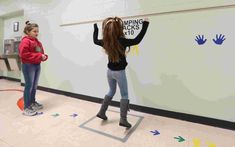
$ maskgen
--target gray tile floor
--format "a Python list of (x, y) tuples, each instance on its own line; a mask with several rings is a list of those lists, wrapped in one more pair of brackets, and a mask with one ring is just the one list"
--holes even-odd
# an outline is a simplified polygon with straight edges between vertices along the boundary
[[(16, 101), (22, 96), (22, 92), (18, 91), (0, 91), (0, 147), (79, 147), (92, 147), (96, 146), (109, 147), (111, 146), (116, 147), (179, 147), (235, 147), (235, 131), (197, 124), (169, 118), (137, 112), (132, 110), (131, 111), (128, 116), (128, 121), (133, 124), (133, 128), (126, 130), (125, 128), (118, 125), (119, 121), (119, 108), (113, 107), (109, 107), (107, 114), (109, 118), (108, 121), (103, 121), (98, 118), (94, 117), (99, 109), (100, 104), (90, 102), (59, 95), (38, 90), (37, 94), (37, 98), (40, 103), (44, 104), (43, 114), (32, 117), (23, 116), (21, 111), (16, 107)], [(0, 79), (0, 89), (18, 89), (22, 90), (23, 88), (19, 83)], [(180, 142), (175, 138), (180, 138), (181, 136), (185, 141)], [(75, 117), (71, 117), (74, 113), (78, 115)]]

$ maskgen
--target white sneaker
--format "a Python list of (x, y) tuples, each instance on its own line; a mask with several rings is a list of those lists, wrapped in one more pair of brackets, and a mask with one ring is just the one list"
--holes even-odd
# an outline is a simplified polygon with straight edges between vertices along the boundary
[(29, 116), (33, 116), (37, 114), (37, 112), (35, 110), (34, 111), (30, 105), (28, 108), (24, 109), (23, 114), (24, 115)]
[(35, 102), (31, 104), (32, 109), (36, 111), (42, 109), (43, 109), (43, 105), (38, 103), (38, 102), (35, 101)]

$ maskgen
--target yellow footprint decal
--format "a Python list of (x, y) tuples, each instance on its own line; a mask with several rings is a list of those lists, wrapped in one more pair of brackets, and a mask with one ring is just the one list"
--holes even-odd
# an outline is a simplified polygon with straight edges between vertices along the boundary
[(194, 147), (200, 147), (200, 140), (196, 138), (194, 139), (193, 140)]

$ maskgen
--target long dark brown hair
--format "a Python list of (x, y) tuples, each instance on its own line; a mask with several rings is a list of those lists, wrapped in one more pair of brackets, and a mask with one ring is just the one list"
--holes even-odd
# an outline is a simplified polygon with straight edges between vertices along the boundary
[(102, 25), (103, 31), (103, 47), (105, 51), (108, 55), (109, 60), (112, 62), (119, 62), (120, 60), (120, 56), (125, 56), (125, 50), (124, 50), (122, 45), (119, 42), (119, 38), (123, 37), (124, 38), (125, 36), (123, 32), (123, 20), (122, 22), (121, 18), (115, 17), (109, 17), (104, 20)]

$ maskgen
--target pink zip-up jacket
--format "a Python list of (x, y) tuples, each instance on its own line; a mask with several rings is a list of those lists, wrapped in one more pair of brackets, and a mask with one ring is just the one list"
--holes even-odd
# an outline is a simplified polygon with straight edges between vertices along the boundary
[[(40, 41), (36, 38), (28, 36), (24, 36), (26, 37), (23, 37), (20, 43), (19, 48), (19, 55), (21, 59), (22, 63), (39, 64), (43, 61), (46, 61), (48, 59), (48, 55), (44, 54), (44, 50)], [(46, 57), (46, 59), (44, 60), (42, 60), (42, 55), (43, 53)]]

